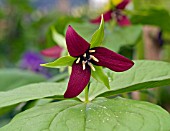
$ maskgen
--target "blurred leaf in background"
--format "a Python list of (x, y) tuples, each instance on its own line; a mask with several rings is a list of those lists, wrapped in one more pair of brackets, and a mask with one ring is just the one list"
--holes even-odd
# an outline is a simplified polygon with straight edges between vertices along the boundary
[(163, 30), (166, 31), (170, 31), (170, 25), (169, 27), (170, 21), (170, 15), (168, 11), (162, 8), (151, 8), (147, 9), (142, 9), (137, 11), (136, 14), (133, 15), (131, 19), (132, 23), (137, 24), (152, 25), (158, 26), (159, 27)]
[(164, 8), (169, 11), (170, 11), (170, 7), (169, 9), (170, 5), (170, 1), (168, 0), (133, 0), (134, 5), (135, 9), (139, 10), (142, 9), (148, 9), (152, 7), (160, 7)]

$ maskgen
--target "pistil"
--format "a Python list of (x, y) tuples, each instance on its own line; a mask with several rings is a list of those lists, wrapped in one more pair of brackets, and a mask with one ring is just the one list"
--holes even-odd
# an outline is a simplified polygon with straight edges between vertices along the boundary
[(85, 70), (87, 65), (94, 71), (95, 71), (95, 69), (91, 61), (92, 60), (96, 62), (99, 62), (99, 60), (94, 56), (89, 53), (93, 53), (96, 51), (94, 50), (89, 50), (89, 51), (85, 53), (81, 56), (77, 58), (76, 63), (77, 65), (80, 61), (82, 63), (82, 67), (84, 71)]

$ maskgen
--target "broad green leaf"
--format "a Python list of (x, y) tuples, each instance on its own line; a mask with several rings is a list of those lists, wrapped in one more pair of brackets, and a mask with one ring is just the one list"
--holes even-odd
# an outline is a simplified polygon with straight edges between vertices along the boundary
[(95, 33), (94, 33), (90, 42), (91, 45), (89, 46), (92, 48), (100, 46), (102, 44), (104, 36), (104, 23), (103, 14), (102, 17), (100, 25), (98, 31), (97, 29)]
[(134, 46), (137, 42), (141, 36), (142, 30), (142, 26), (138, 25), (134, 25), (134, 26), (125, 27), (121, 28), (123, 27), (118, 27), (113, 30), (113, 32), (106, 32), (105, 36), (106, 36), (103, 43), (105, 47), (106, 47), (116, 52), (119, 52), (121, 47), (128, 46)]
[(76, 58), (74, 58), (70, 56), (66, 56), (62, 57), (58, 59), (53, 62), (48, 63), (44, 64), (41, 64), (41, 66), (53, 68), (60, 68), (62, 66), (72, 66), (73, 63)]
[(4, 107), (9, 106), (23, 102), (25, 102), (31, 100), (41, 99), (42, 98), (56, 96), (56, 98), (63, 95), (66, 89), (67, 83), (39, 83), (37, 84), (31, 84), (17, 88), (16, 89), (4, 92), (0, 92), (0, 109)]
[(44, 99), (33, 100), (26, 102), (24, 106), (22, 107), (22, 111), (24, 111), (33, 107), (38, 106), (44, 105), (48, 103), (50, 103), (55, 99), (48, 99), (50, 98), (46, 99), (48, 98), (42, 98)]
[(16, 88), (20, 86), (26, 85), (27, 84), (39, 82), (46, 81), (46, 80), (42, 75), (38, 74), (36, 74), (32, 72), (25, 70), (16, 69), (8, 68), (3, 68), (5, 69), (0, 69), (0, 91), (4, 91)]
[(168, 11), (164, 9), (160, 8), (149, 8), (151, 9), (140, 10), (135, 14), (133, 16), (131, 19), (131, 20), (134, 24), (138, 24), (153, 25), (158, 26), (162, 29), (166, 31), (170, 31), (170, 25), (169, 27), (170, 19), (170, 15)]
[(92, 70), (92, 74), (93, 78), (94, 78), (98, 81), (103, 83), (109, 90), (110, 88), (109, 83), (109, 79), (108, 78), (103, 71), (103, 68), (98, 66), (94, 66), (94, 68), (97, 70), (93, 71)]
[(55, 42), (60, 46), (66, 49), (66, 41), (64, 37), (65, 36), (63, 36), (56, 31), (54, 27), (51, 28), (52, 32), (52, 37)]
[[(122, 93), (134, 91), (143, 89), (159, 87), (160, 86), (170, 85), (170, 63), (158, 61), (153, 61), (141, 60), (137, 60), (139, 61), (135, 61), (135, 65), (130, 69), (128, 71), (122, 72), (115, 72), (108, 70), (108, 74), (109, 73), (112, 80), (110, 83), (110, 90), (106, 89), (103, 84), (102, 86), (99, 82), (93, 81), (91, 82), (90, 86), (89, 95), (91, 101), (93, 99), (97, 96), (111, 96)], [(78, 97), (83, 100), (84, 98), (84, 94), (82, 94)]]
[(98, 29), (98, 25), (94, 24), (86, 23), (77, 24), (79, 23), (70, 23), (70, 25), (77, 31), (75, 32), (79, 32), (77, 33), (87, 41), (90, 42), (92, 38), (92, 36), (97, 29)]
[(97, 131), (140, 131), (169, 131), (170, 127), (169, 120), (170, 122), (170, 117), (169, 113), (164, 110), (160, 107), (151, 103), (138, 101), (119, 98), (112, 99), (100, 98), (88, 103), (83, 103), (73, 100), (68, 100), (57, 102), (51, 103), (43, 106), (35, 107), (21, 113), (14, 117), (12, 121), (8, 124), (0, 129), (0, 131), (16, 131), (20, 130), (29, 131), (43, 131), (41, 130), (48, 131), (46, 130), (55, 131)]

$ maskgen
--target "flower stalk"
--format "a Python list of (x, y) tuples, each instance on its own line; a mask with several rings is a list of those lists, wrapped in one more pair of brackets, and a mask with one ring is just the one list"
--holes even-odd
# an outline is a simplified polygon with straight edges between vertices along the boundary
[(85, 88), (85, 103), (88, 103), (89, 101), (88, 95), (89, 91), (89, 83)]

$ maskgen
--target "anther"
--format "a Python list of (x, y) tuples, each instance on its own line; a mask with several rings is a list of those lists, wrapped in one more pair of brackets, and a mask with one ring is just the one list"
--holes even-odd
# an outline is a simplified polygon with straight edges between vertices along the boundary
[(88, 64), (93, 71), (95, 71), (95, 69), (93, 65), (91, 64), (93, 63), (88, 62)]
[(83, 61), (82, 62), (83, 70), (85, 70), (86, 66), (85, 68), (85, 63), (87, 62)]
[(77, 65), (80, 61), (80, 57), (78, 57), (77, 61), (76, 59), (76, 63)]
[(84, 53), (83, 57), (86, 58), (86, 53)]
[(89, 50), (89, 53), (94, 53), (96, 51), (94, 50)]
[(97, 62), (99, 62), (99, 60), (95, 57), (92, 55), (90, 55), (90, 58)]

